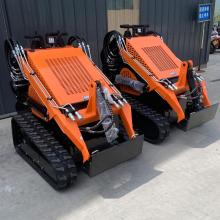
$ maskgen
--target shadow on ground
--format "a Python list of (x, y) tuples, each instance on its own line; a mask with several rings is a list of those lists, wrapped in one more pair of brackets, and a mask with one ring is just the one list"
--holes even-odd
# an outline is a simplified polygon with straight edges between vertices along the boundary
[[(92, 212), (98, 209), (97, 207), (105, 209), (109, 200), (121, 198), (132, 193), (142, 186), (148, 184), (154, 179), (159, 177), (163, 172), (161, 165), (174, 159), (185, 152), (193, 148), (206, 148), (219, 140), (220, 128), (218, 124), (220, 120), (220, 113), (218, 110), (215, 120), (187, 132), (184, 132), (176, 128), (172, 128), (170, 136), (165, 142), (160, 145), (154, 145), (144, 142), (143, 153), (135, 159), (128, 161), (92, 178), (90, 178), (83, 173), (79, 173), (77, 183), (69, 190), (62, 192), (56, 192), (31, 168), (14, 152), (11, 139), (10, 130), (10, 121), (6, 120), (0, 124), (0, 215), (0, 219), (8, 220), (15, 219), (19, 220), (32, 219), (42, 219), (46, 220), (53, 219), (68, 219), (64, 216), (74, 216), (77, 220), (77, 216), (83, 219), (86, 215), (85, 212)], [(219, 101), (218, 86), (213, 86), (218, 84), (210, 81), (219, 79), (217, 71), (213, 68), (214, 74), (205, 73), (204, 76), (211, 85), (209, 88), (211, 100)], [(212, 63), (208, 71), (212, 71)]]

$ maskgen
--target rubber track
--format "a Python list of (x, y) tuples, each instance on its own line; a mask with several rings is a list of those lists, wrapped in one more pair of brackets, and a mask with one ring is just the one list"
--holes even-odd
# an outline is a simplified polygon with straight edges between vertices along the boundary
[[(72, 158), (67, 151), (53, 136), (41, 123), (38, 119), (33, 116), (31, 112), (27, 112), (23, 113), (20, 113), (12, 119), (12, 125), (16, 123), (21, 132), (25, 140), (28, 144), (29, 142), (28, 147), (32, 147), (36, 152), (40, 152), (40, 155), (42, 155), (42, 158), (34, 158), (26, 152), (24, 152), (22, 148), (15, 144), (16, 151), (46, 180), (49, 184), (57, 190), (65, 189), (72, 185), (75, 181), (77, 176), (77, 170), (74, 162)], [(49, 175), (47, 172), (48, 168), (54, 175)], [(48, 167), (44, 167), (44, 166), (46, 161)]]
[[(131, 106), (132, 107), (132, 111), (135, 116), (140, 115), (153, 122), (157, 127), (159, 132), (157, 138), (153, 139), (147, 136), (147, 131), (144, 131), (144, 130), (141, 132), (144, 132), (144, 139), (149, 142), (154, 144), (158, 144), (164, 141), (165, 139), (169, 134), (170, 128), (170, 124), (166, 117), (165, 117), (158, 113), (142, 102), (137, 99), (136, 99), (129, 95), (124, 93), (122, 93), (123, 96), (128, 102)], [(141, 131), (142, 129), (140, 125), (139, 124), (138, 127)], [(134, 124), (136, 123), (134, 120)], [(143, 122), (144, 124), (144, 119)]]

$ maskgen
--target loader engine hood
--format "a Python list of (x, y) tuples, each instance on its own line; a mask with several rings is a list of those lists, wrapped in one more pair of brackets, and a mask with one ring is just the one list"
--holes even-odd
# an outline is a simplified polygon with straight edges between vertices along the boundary
[[(89, 93), (88, 89), (91, 81), (102, 80), (103, 76), (98, 72), (96, 68), (83, 52), (80, 48), (67, 47), (65, 48), (55, 48), (44, 50), (39, 49), (34, 51), (28, 51), (28, 59), (32, 67), (37, 75), (41, 80), (47, 89), (55, 99), (59, 105), (64, 105), (68, 103), (79, 103), (84, 101), (84, 97), (88, 97)], [(107, 83), (105, 86), (107, 87)]]
[(126, 45), (129, 52), (129, 53), (133, 55), (136, 60), (137, 60), (151, 72), (160, 80), (166, 78), (171, 79), (175, 81), (177, 81), (178, 77), (179, 77), (182, 61), (177, 58), (174, 54), (158, 36), (145, 36), (141, 37), (135, 37), (128, 39), (126, 39)]

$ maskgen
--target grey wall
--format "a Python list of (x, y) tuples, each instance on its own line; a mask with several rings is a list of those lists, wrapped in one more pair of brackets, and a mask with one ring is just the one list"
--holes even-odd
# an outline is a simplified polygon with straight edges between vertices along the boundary
[[(14, 111), (15, 98), (9, 86), (9, 76), (4, 56), (4, 42), (7, 37), (11, 36), (21, 42), (25, 47), (29, 43), (23, 39), (24, 35), (30, 35), (36, 30), (41, 34), (58, 30), (65, 31), (71, 34), (77, 33), (79, 35), (85, 37), (91, 46), (93, 56), (95, 61), (100, 64), (99, 56), (102, 46), (102, 42), (107, 29), (106, 0), (0, 0), (0, 72), (1, 76), (0, 81), (0, 116)], [(195, 11), (199, 3), (208, 2), (215, 2), (215, 0), (141, 0), (140, 13), (140, 23), (146, 24), (150, 24), (151, 28), (163, 34), (165, 40), (178, 56), (179, 58), (184, 59), (192, 58), (197, 64), (199, 51), (199, 39), (201, 36), (200, 26), (195, 22), (195, 14), (191, 12)], [(208, 45), (211, 24), (206, 29), (206, 39), (205, 44)], [(208, 50), (206, 49), (202, 57), (203, 64), (208, 61)]]
[(59, 30), (68, 32), (70, 35), (76, 33), (80, 36), (84, 37), (90, 44), (94, 60), (98, 62), (98, 57), (101, 49), (104, 36), (107, 31), (106, 5), (104, 0), (0, 0), (0, 68), (1, 79), (0, 82), (0, 115), (9, 113), (15, 111), (14, 107), (15, 99), (14, 95), (13, 95), (9, 86), (9, 75), (4, 56), (3, 49), (4, 42), (8, 35), (16, 39), (24, 45), (28, 46), (28, 41), (24, 40), (24, 36), (32, 34), (37, 30), (40, 34), (44, 34), (47, 32), (55, 32)]
[[(199, 57), (200, 45), (202, 34), (201, 24), (198, 24), (196, 20), (197, 16), (197, 12), (198, 4), (205, 3), (213, 3), (213, 12), (214, 10), (215, 0), (141, 0), (141, 23), (148, 23), (153, 30), (155, 30), (163, 35), (165, 41), (178, 57), (184, 60), (188, 59), (192, 59), (195, 65), (198, 65)], [(206, 25), (204, 46), (205, 45), (201, 59), (202, 63), (204, 64), (208, 62), (209, 54), (209, 42), (212, 25), (209, 21)]]

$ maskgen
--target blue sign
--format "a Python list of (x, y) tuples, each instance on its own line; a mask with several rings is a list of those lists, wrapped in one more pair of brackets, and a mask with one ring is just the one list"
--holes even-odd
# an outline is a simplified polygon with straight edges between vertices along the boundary
[(199, 9), (198, 18), (198, 22), (203, 22), (210, 21), (211, 19), (211, 4), (199, 4)]

